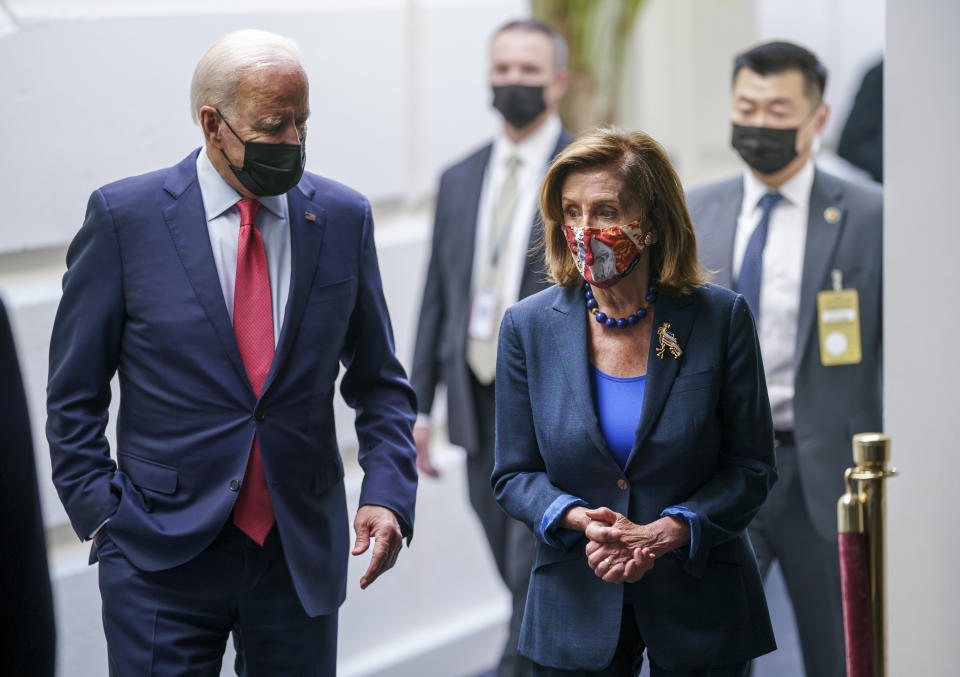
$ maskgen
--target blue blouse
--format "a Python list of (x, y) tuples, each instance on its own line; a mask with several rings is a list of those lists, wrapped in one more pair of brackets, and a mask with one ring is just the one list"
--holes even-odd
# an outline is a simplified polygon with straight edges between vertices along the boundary
[(592, 371), (592, 382), (593, 396), (601, 430), (617, 464), (624, 469), (634, 444), (644, 398), (646, 375), (635, 377), (617, 377), (609, 375), (593, 366)]

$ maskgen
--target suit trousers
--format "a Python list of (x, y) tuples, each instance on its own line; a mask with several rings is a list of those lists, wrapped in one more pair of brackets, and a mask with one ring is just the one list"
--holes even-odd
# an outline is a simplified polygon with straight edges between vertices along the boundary
[(237, 655), (235, 670), (240, 677), (295, 676), (333, 677), (336, 673), (337, 612), (312, 618), (307, 616), (294, 589), (276, 527), (270, 531), (262, 548), (235, 527), (231, 519), (213, 543), (193, 559), (177, 567), (159, 571), (142, 571), (131, 564), (110, 538), (108, 523), (96, 541), (103, 618), (111, 677), (134, 675), (193, 677), (218, 677), (228, 636), (232, 631)]
[(794, 611), (807, 677), (842, 677), (846, 676), (838, 540), (826, 540), (816, 528), (809, 515), (803, 494), (797, 459), (797, 448), (792, 445), (782, 445), (777, 448), (778, 480), (749, 529), (749, 534), (756, 553), (761, 574), (765, 578), (773, 561), (779, 562)]
[[(642, 667), (645, 645), (636, 624), (634, 606), (624, 605), (619, 639), (614, 655), (610, 663), (596, 671), (568, 670), (553, 668), (534, 663), (530, 675), (534, 677), (637, 677)], [(697, 671), (668, 671), (648, 657), (651, 677), (745, 677), (748, 668), (747, 664), (741, 664)]]
[(494, 385), (482, 385), (471, 375), (472, 392), (477, 419), (478, 449), (468, 450), (466, 466), (469, 498), (472, 506), (480, 521), (500, 575), (512, 596), (512, 612), (507, 639), (497, 670), (497, 677), (516, 677), (529, 675), (531, 662), (518, 651), (519, 639), (535, 545), (535, 538), (525, 525), (507, 516), (494, 498), (491, 483), (491, 476), (494, 466), (495, 436), (495, 404)]

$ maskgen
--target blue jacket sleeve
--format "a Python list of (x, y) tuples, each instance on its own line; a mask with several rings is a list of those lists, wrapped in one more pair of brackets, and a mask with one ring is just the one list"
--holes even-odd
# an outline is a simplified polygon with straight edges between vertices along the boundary
[(86, 539), (116, 511), (120, 498), (111, 491), (111, 480), (116, 469), (105, 433), (111, 396), (110, 383), (119, 363), (120, 345), (125, 319), (125, 308), (121, 256), (114, 223), (105, 196), (99, 190), (90, 196), (84, 223), (67, 251), (67, 269), (62, 282), (63, 293), (54, 322), (51, 338), (47, 395), (47, 438), (50, 446), (53, 480), (74, 529), (81, 539)]
[(359, 505), (378, 505), (391, 509), (397, 516), (408, 542), (412, 535), (417, 484), (412, 427), (415, 419), (416, 399), (402, 367), (395, 355), (393, 335), (382, 287), (373, 235), (373, 222), (369, 204), (365, 202), (362, 229), (357, 301), (351, 315), (341, 361), (347, 369), (340, 386), (345, 402), (356, 411), (355, 425), (359, 442), (358, 461), (364, 472)]
[(699, 543), (685, 566), (689, 573), (698, 577), (704, 571), (711, 548), (733, 538), (745, 530), (758, 511), (776, 479), (773, 428), (760, 351), (752, 316), (743, 297), (738, 295), (733, 304), (730, 316), (720, 398), (722, 433), (717, 469), (709, 481), (681, 504), (684, 508), (697, 516), (699, 524)]
[(557, 537), (556, 531), (565, 532), (569, 530), (557, 529), (558, 507), (584, 503), (551, 483), (540, 453), (534, 424), (528, 387), (524, 352), (512, 309), (508, 309), (501, 326), (497, 358), (496, 389), (496, 433), (494, 470), (491, 479), (496, 499), (508, 515), (526, 524), (541, 542), (555, 548), (570, 548), (577, 539)]

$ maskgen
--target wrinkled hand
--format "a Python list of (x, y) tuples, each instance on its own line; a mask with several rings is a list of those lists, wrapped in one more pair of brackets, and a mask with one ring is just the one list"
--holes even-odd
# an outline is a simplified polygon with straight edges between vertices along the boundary
[(684, 522), (670, 517), (660, 519), (648, 525), (635, 524), (622, 515), (607, 508), (601, 508), (585, 513), (592, 520), (584, 531), (589, 540), (586, 550), (589, 564), (597, 576), (608, 582), (635, 582), (651, 569), (656, 558), (689, 540), (689, 528)]
[(611, 583), (637, 582), (654, 566), (655, 556), (646, 548), (637, 548), (632, 551), (625, 548), (589, 541), (586, 547), (588, 562), (596, 575), (606, 582)]
[(375, 505), (363, 505), (358, 509), (354, 522), (354, 529), (356, 533), (356, 539), (352, 554), (356, 556), (366, 552), (369, 547), (371, 538), (375, 542), (370, 563), (360, 582), (361, 589), (365, 589), (383, 573), (394, 566), (402, 546), (402, 534), (396, 515), (387, 508)]
[(421, 423), (415, 425), (413, 429), (413, 434), (416, 447), (416, 464), (418, 471), (430, 477), (437, 478), (441, 475), (439, 472), (432, 464), (430, 453), (430, 440), (431, 430), (430, 426)]

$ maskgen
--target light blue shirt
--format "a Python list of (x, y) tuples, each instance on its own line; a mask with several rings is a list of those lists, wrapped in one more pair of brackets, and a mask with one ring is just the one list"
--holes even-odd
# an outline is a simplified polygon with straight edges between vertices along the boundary
[[(233, 322), (234, 300), (240, 221), (240, 213), (235, 203), (244, 198), (223, 179), (211, 163), (204, 147), (200, 149), (196, 164), (198, 179), (214, 261), (231, 324)], [(278, 342), (289, 291), (291, 272), (291, 243), (287, 200), (285, 195), (260, 197), (261, 206), (256, 217), (256, 224), (263, 238), (269, 273), (273, 314), (275, 347)]]

